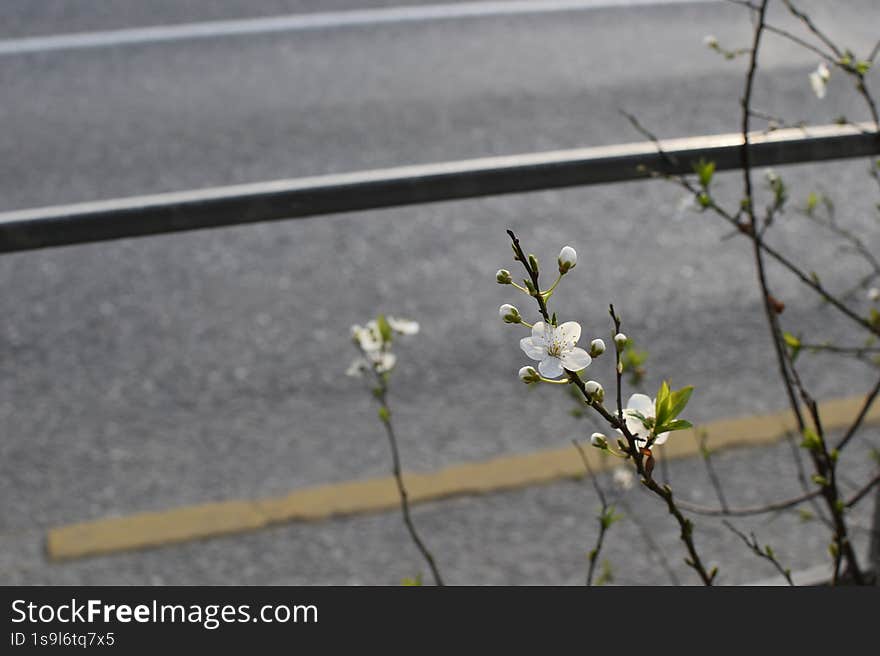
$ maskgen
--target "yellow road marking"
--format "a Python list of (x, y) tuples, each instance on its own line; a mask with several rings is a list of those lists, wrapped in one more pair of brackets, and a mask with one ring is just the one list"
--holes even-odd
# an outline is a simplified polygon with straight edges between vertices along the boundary
[[(50, 559), (61, 560), (138, 549), (255, 530), (274, 524), (295, 521), (306, 521), (389, 510), (397, 507), (400, 502), (392, 476), (299, 489), (284, 497), (250, 500), (231, 500), (77, 523), (50, 529), (47, 535), (47, 552)], [(559, 448), (452, 466), (430, 473), (405, 472), (404, 477), (412, 503), (421, 503), (461, 495), (483, 494), (584, 476), (583, 464), (573, 446)], [(783, 438), (785, 433), (796, 428), (789, 410), (773, 414), (715, 421), (677, 434), (664, 445), (664, 457), (678, 458), (697, 455), (698, 451), (698, 430), (707, 431), (712, 449), (770, 444)], [(824, 402), (820, 407), (826, 431), (846, 428), (862, 406), (863, 396)], [(593, 470), (599, 471), (619, 464), (616, 458), (605, 458), (595, 449), (586, 449)], [(866, 417), (866, 423), (880, 422), (880, 407), (875, 403)]]

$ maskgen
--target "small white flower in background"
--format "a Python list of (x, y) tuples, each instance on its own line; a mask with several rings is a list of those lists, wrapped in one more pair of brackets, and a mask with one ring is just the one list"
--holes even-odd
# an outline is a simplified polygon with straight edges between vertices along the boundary
[(558, 378), (564, 374), (564, 368), (573, 371), (579, 371), (585, 368), (590, 364), (592, 359), (585, 350), (575, 346), (581, 334), (581, 326), (576, 322), (570, 321), (557, 326), (553, 326), (542, 321), (534, 324), (531, 337), (523, 338), (520, 342), (521, 348), (529, 358), (539, 361), (538, 369), (541, 374), (547, 378)]
[(816, 96), (820, 99), (825, 97), (827, 89), (827, 84), (830, 78), (830, 70), (824, 61), (819, 64), (815, 70), (809, 74), (809, 81)]
[(527, 384), (538, 382), (540, 379), (538, 372), (533, 367), (529, 366), (524, 366), (519, 370), (518, 375), (523, 382)]
[(614, 341), (617, 348), (621, 350), (626, 346), (628, 339), (626, 335), (622, 333), (619, 333), (614, 336)]
[[(360, 377), (368, 370), (372, 369), (379, 374), (391, 371), (396, 363), (396, 356), (388, 350), (391, 344), (390, 337), (387, 333), (388, 341), (383, 338), (383, 330), (379, 328), (379, 320), (371, 320), (363, 326), (354, 325), (350, 328), (353, 340), (360, 350), (362, 354), (354, 360), (346, 371), (347, 376)], [(384, 321), (388, 324), (385, 328), (386, 333), (388, 329), (402, 335), (414, 335), (418, 333), (420, 328), (418, 322), (389, 316)]]
[(620, 489), (625, 491), (630, 489), (633, 487), (635, 478), (631, 470), (632, 469), (623, 466), (616, 468), (613, 474), (613, 483)]
[(591, 442), (592, 446), (602, 449), (607, 448), (607, 439), (605, 435), (601, 433), (596, 432), (591, 435)]
[[(646, 395), (637, 393), (631, 396), (624, 411), (624, 417), (627, 429), (636, 439), (637, 446), (641, 447), (645, 446), (650, 435), (650, 431), (645, 426), (643, 422), (635, 413), (639, 413), (646, 419), (655, 418), (655, 401)], [(664, 432), (657, 436), (652, 444), (661, 445), (666, 441), (670, 432)]]
[(575, 267), (577, 263), (577, 254), (574, 248), (565, 245), (561, 250), (558, 257), (559, 274), (564, 274)]
[(521, 323), (522, 320), (518, 310), (515, 306), (508, 304), (502, 304), (499, 309), (499, 316), (507, 323)]
[(351, 333), (353, 338), (356, 343), (363, 351), (368, 352), (377, 351), (382, 347), (383, 341), (376, 320), (371, 320), (365, 326), (355, 325), (351, 326)]
[(867, 296), (870, 301), (875, 302), (880, 300), (880, 289), (875, 287), (871, 287), (867, 292)]
[(601, 339), (595, 339), (591, 341), (589, 355), (594, 358), (597, 357), (605, 352), (606, 348), (604, 341)]
[(418, 333), (420, 328), (418, 322), (401, 318), (396, 318), (389, 315), (386, 320), (393, 331), (403, 335), (414, 335)]
[(368, 351), (365, 357), (359, 357), (354, 360), (346, 371), (346, 375), (354, 377), (362, 377), (367, 370), (374, 368), (377, 373), (385, 373), (393, 369), (396, 363), (396, 356), (392, 353), (385, 351)]
[(346, 376), (357, 377), (362, 377), (365, 372), (369, 367), (367, 360), (362, 357), (354, 359), (346, 371)]
[(764, 171), (767, 182), (772, 186), (779, 181), (779, 176), (773, 168), (768, 168)]
[(718, 39), (713, 35), (706, 35), (703, 40), (705, 46), (711, 49), (718, 49), (719, 45)]

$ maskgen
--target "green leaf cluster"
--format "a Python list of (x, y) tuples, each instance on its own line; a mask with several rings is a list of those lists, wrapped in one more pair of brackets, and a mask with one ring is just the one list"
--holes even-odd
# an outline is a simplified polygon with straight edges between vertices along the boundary
[(677, 390), (672, 390), (666, 381), (662, 381), (655, 403), (655, 421), (654, 434), (657, 435), (665, 432), (681, 430), (693, 427), (690, 422), (677, 418), (686, 406), (693, 392), (693, 386), (687, 386)]
[(715, 173), (716, 165), (713, 161), (707, 161), (701, 158), (701, 159), (693, 164), (694, 170), (698, 177), (700, 184), (704, 189), (708, 189)]

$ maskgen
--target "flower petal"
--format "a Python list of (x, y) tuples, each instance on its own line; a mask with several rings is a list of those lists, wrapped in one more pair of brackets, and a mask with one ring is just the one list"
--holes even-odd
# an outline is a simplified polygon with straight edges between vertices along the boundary
[(396, 357), (393, 353), (387, 352), (379, 353), (374, 359), (376, 371), (379, 373), (384, 373), (390, 371), (396, 365)]
[(547, 350), (546, 346), (543, 342), (537, 343), (533, 337), (525, 337), (520, 340), (520, 347), (528, 357), (534, 360), (541, 360), (547, 357)]
[(539, 362), (538, 369), (541, 374), (542, 375), (547, 378), (557, 378), (563, 375), (563, 368), (559, 359), (555, 357), (549, 356), (548, 357), (545, 352), (545, 358)]
[(388, 315), (387, 321), (392, 330), (403, 335), (416, 335), (419, 331), (420, 327), (418, 322), (401, 318), (396, 318)]
[(635, 410), (645, 416), (646, 418), (655, 416), (655, 403), (645, 394), (636, 393), (631, 396), (627, 404), (627, 409)]
[(542, 320), (534, 324), (532, 330), (532, 338), (535, 344), (546, 345), (552, 336), (552, 327), (547, 326)]
[(566, 342), (572, 346), (576, 344), (580, 337), (581, 333), (581, 326), (576, 322), (570, 321), (559, 325), (556, 329), (556, 336), (561, 341)]
[(591, 363), (592, 359), (588, 353), (582, 348), (575, 347), (570, 350), (563, 352), (560, 357), (561, 363), (564, 368), (574, 372), (579, 371), (585, 368)]
[(667, 432), (661, 433), (655, 440), (653, 444), (657, 445), (661, 445), (666, 442), (666, 441), (669, 436), (670, 432), (668, 430)]
[(634, 437), (639, 436), (644, 436), (648, 434), (648, 430), (644, 425), (643, 421), (630, 413), (630, 409), (626, 409), (624, 412), (624, 419), (628, 430)]

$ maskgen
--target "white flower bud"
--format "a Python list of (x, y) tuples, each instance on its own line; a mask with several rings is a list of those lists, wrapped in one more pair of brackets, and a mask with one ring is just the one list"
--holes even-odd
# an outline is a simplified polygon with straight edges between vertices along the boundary
[(607, 449), (607, 440), (606, 436), (601, 433), (596, 432), (591, 435), (591, 444), (595, 447), (601, 449)]
[(626, 346), (628, 339), (626, 335), (622, 333), (618, 333), (613, 338), (616, 346), (618, 350), (622, 350)]
[(601, 339), (593, 339), (590, 344), (590, 349), (589, 353), (591, 357), (595, 358), (604, 353), (606, 349), (605, 342)]
[(604, 395), (605, 397), (604, 389), (601, 384), (593, 380), (588, 380), (584, 385), (584, 389), (588, 398), (592, 401), (595, 401), (600, 403), (604, 401)]
[(499, 316), (507, 323), (521, 323), (522, 319), (517, 308), (509, 304), (502, 304), (499, 309)]
[(561, 250), (558, 257), (559, 273), (564, 274), (566, 273), (571, 269), (575, 267), (577, 262), (577, 253), (571, 246), (564, 246)]
[(518, 373), (519, 377), (524, 383), (528, 384), (537, 382), (541, 379), (538, 373), (533, 367), (529, 366), (525, 366), (520, 369)]
[(871, 287), (867, 292), (867, 296), (870, 301), (875, 302), (880, 300), (880, 289), (875, 287)]
[(496, 274), (496, 281), (501, 284), (507, 285), (512, 283), (511, 275), (509, 271), (505, 269), (499, 269)]
[(708, 35), (704, 37), (703, 42), (705, 46), (711, 49), (718, 49), (719, 45), (718, 39), (713, 35)]

